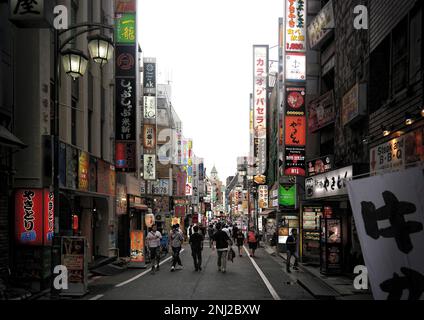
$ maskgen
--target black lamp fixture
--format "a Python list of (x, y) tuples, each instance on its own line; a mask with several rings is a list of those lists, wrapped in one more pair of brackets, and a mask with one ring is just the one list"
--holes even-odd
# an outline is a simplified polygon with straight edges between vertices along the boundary
[(114, 47), (111, 39), (107, 37), (100, 35), (94, 35), (87, 38), (88, 42), (88, 49), (90, 53), (91, 58), (97, 63), (99, 63), (102, 67), (110, 61), (113, 57)]
[(67, 49), (61, 53), (63, 66), (66, 73), (71, 76), (74, 80), (84, 75), (86, 71), (88, 63), (88, 58), (82, 51), (75, 49)]

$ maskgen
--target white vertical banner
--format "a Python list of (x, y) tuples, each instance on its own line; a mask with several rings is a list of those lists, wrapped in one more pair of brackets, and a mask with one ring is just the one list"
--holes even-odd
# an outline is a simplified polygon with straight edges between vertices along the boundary
[(424, 233), (423, 229), (424, 223), (424, 182), (423, 169), (415, 168), (409, 170), (347, 182), (348, 192), (363, 253), (374, 297), (378, 300), (408, 300), (424, 299)]

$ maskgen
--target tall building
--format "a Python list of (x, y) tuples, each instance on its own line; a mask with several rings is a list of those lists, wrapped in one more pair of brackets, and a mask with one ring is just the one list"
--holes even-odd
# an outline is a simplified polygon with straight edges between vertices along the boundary
[[(60, 178), (60, 211), (58, 225), (61, 235), (79, 234), (85, 236), (89, 244), (87, 258), (93, 262), (96, 256), (110, 256), (115, 245), (111, 232), (114, 226), (114, 129), (114, 88), (113, 81), (114, 69), (113, 60), (103, 66), (89, 60), (85, 76), (74, 80), (62, 70), (59, 83), (54, 83), (54, 32), (48, 28), (22, 28), (23, 21), (8, 21), (9, 8), (7, 4), (1, 3), (2, 54), (7, 65), (1, 64), (1, 88), (8, 88), (0, 94), (2, 126), (12, 130), (27, 147), (19, 152), (6, 155), (9, 165), (15, 172), (14, 176), (2, 177), (8, 183), (1, 184), (8, 195), (8, 220), (0, 219), (2, 234), (9, 238), (10, 251), (2, 250), (1, 261), (13, 261), (12, 269), (17, 278), (24, 279), (36, 290), (47, 286), (50, 272), (51, 242), (53, 223), (44, 224), (38, 219), (52, 212), (52, 176), (53, 150), (52, 135), (54, 131), (54, 86), (59, 86), (60, 149), (58, 153)], [(95, 22), (113, 25), (114, 9), (113, 1), (68, 1), (61, 1), (69, 10), (69, 23)], [(17, 235), (20, 225), (14, 225), (14, 217), (21, 212), (22, 195), (30, 197), (37, 218), (34, 223), (34, 230), (26, 234)], [(81, 49), (88, 57), (87, 37), (81, 36), (66, 47)], [(110, 32), (104, 29), (103, 35), (113, 37)], [(4, 206), (5, 200), (1, 198), (0, 207)], [(5, 239), (0, 237), (0, 248)], [(0, 208), (0, 215), (5, 215)]]

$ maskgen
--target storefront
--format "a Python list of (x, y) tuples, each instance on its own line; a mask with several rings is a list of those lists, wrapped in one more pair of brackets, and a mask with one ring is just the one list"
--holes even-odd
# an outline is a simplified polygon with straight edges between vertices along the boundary
[(352, 179), (354, 173), (353, 166), (347, 167), (330, 171), (310, 177), (305, 180), (306, 201), (302, 201), (300, 227), (301, 231), (300, 236), (301, 243), (300, 244), (302, 262), (320, 266), (321, 273), (326, 274), (332, 274), (351, 273), (357, 261), (354, 261), (352, 248), (360, 244), (355, 243), (352, 225), (353, 221), (352, 216), (352, 211), (349, 204), (346, 182)]

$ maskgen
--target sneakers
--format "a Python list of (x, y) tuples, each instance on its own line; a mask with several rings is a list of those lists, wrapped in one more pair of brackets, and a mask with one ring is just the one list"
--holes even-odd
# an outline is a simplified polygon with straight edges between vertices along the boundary
[(221, 267), (218, 267), (218, 272), (221, 272)]
[(175, 267), (173, 265), (171, 268), (171, 272), (174, 272), (175, 271)]
[(159, 269), (159, 265), (158, 266), (157, 264), (156, 269), (158, 272), (160, 268)]
[(224, 269), (222, 269), (222, 273), (226, 273), (226, 270)]
[(199, 271), (202, 271), (202, 267), (200, 266), (198, 267)]

